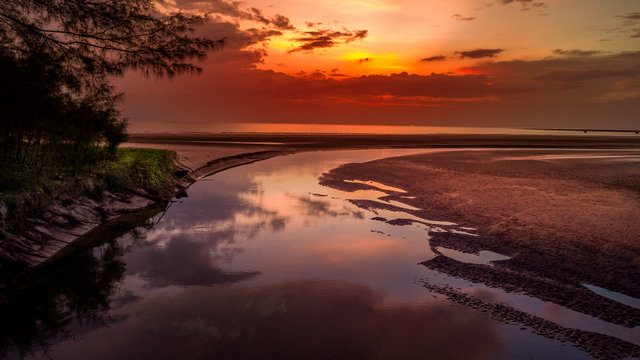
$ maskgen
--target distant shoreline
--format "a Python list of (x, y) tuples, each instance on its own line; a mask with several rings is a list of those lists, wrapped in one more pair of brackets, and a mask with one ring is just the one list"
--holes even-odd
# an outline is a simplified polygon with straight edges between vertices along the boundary
[(607, 148), (640, 148), (640, 136), (606, 136), (592, 135), (588, 136), (574, 135), (521, 135), (513, 134), (507, 135), (485, 134), (411, 134), (407, 135), (391, 134), (293, 134), (271, 133), (215, 134), (208, 133), (172, 134), (130, 134), (129, 143), (146, 144), (195, 145), (217, 147), (215, 146), (253, 148), (260, 150), (320, 150), (338, 148), (344, 149), (397, 147), (412, 148), (457, 148), (466, 147), (491, 148), (592, 148), (596, 149)]
[(554, 131), (578, 132), (588, 133), (589, 132), (601, 132), (622, 133), (629, 133), (640, 134), (640, 130), (622, 129), (602, 129), (580, 128), (532, 128), (526, 130)]
[(489, 127), (465, 126), (402, 125), (326, 124), (282, 123), (235, 123), (215, 124), (184, 121), (184, 122), (140, 122), (130, 124), (129, 134), (151, 135), (166, 134), (195, 135), (236, 135), (259, 134), (302, 135), (374, 135), (378, 134), (391, 135), (571, 135), (584, 136), (584, 131), (595, 133), (599, 135), (618, 136), (622, 134), (635, 134), (639, 129), (622, 128), (614, 129), (608, 129), (592, 127), (568, 127), (564, 128), (540, 127)]

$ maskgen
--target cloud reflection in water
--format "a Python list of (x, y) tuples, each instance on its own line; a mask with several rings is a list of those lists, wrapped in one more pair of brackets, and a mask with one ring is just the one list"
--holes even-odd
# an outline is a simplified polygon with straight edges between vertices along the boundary
[(500, 344), (491, 322), (487, 316), (463, 307), (441, 303), (428, 305), (406, 304), (384, 305), (382, 293), (368, 287), (347, 282), (300, 280), (259, 287), (227, 286), (191, 287), (177, 295), (152, 297), (123, 307), (113, 314), (124, 320), (92, 332), (70, 347), (62, 344), (52, 350), (53, 358), (78, 359), (176, 359), (180, 358), (255, 359), (397, 359), (404, 358), (455, 359), (483, 359), (498, 349)]

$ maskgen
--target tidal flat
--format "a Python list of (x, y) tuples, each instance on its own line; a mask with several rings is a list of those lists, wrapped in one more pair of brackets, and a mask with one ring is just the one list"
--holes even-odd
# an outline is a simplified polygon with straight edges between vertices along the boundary
[(88, 245), (36, 270), (20, 287), (7, 290), (2, 300), (2, 356), (9, 358), (208, 358), (519, 359), (523, 358), (604, 359), (631, 358), (640, 356), (640, 310), (637, 306), (638, 250), (640, 151), (627, 143), (615, 148), (561, 147), (562, 141), (549, 148), (463, 148), (332, 150), (303, 138), (296, 144), (242, 146), (242, 152), (273, 151), (260, 162), (248, 157), (219, 173), (221, 162), (211, 164), (212, 175), (203, 177), (187, 189), (188, 197), (176, 199), (166, 208), (138, 215), (130, 224), (105, 224), (78, 241)]

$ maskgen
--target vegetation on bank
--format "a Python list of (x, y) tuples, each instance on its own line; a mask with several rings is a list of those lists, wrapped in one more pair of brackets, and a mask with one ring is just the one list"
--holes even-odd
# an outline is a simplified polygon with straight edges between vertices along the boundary
[[(126, 138), (126, 122), (117, 107), (122, 97), (112, 85), (112, 79), (130, 70), (139, 70), (148, 75), (172, 77), (184, 73), (192, 73), (202, 71), (190, 59), (203, 59), (208, 51), (222, 47), (225, 39), (213, 40), (194, 36), (195, 27), (205, 21), (204, 17), (178, 13), (164, 14), (155, 9), (155, 0), (81, 0), (65, 1), (14, 0), (1, 2), (0, 10), (0, 136), (0, 199), (9, 204), (24, 204), (28, 198), (43, 199), (61, 193), (73, 193), (66, 186), (84, 186), (75, 183), (87, 181), (103, 186), (130, 189), (139, 187), (150, 194), (160, 194), (169, 165), (167, 154), (145, 150), (116, 150)], [(1, 206), (0, 220), (6, 217), (6, 206)]]
[(112, 191), (139, 191), (156, 196), (161, 196), (171, 188), (171, 182), (179, 168), (176, 165), (176, 153), (168, 150), (136, 148), (118, 148), (115, 160), (107, 162), (107, 163), (102, 173), (105, 178), (108, 189)]
[(55, 170), (55, 166), (48, 167), (36, 176), (35, 170), (23, 172), (2, 172), (0, 182), (0, 221), (7, 232), (21, 232), (24, 217), (38, 217), (51, 204), (57, 201), (64, 203), (83, 196), (98, 201), (103, 200), (107, 192), (116, 193), (135, 194), (157, 199), (166, 199), (172, 197), (176, 177), (183, 171), (177, 166), (175, 152), (167, 150), (132, 148), (117, 148), (113, 158), (102, 162), (99, 166), (87, 168), (75, 176), (59, 176)]
[[(126, 71), (138, 70), (147, 75), (172, 77), (184, 73), (196, 73), (202, 70), (190, 60), (204, 58), (208, 51), (222, 47), (225, 39), (213, 40), (194, 36), (195, 27), (206, 21), (205, 17), (179, 13), (164, 14), (156, 9), (154, 0), (11, 0), (0, 3), (0, 240), (23, 234), (39, 225), (49, 226), (60, 221), (71, 226), (83, 221), (83, 213), (77, 216), (64, 211), (77, 205), (81, 208), (92, 207), (105, 220), (108, 207), (101, 207), (107, 193), (137, 193), (164, 200), (173, 192), (174, 154), (160, 150), (136, 149), (117, 149), (126, 139), (126, 120), (121, 116), (118, 105), (123, 97), (112, 84), (113, 77), (123, 76)], [(45, 230), (39, 241), (0, 241), (0, 262), (3, 255), (47, 242), (47, 235)]]

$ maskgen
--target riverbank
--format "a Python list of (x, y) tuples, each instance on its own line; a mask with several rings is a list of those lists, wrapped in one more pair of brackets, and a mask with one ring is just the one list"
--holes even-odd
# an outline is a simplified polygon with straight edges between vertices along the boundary
[[(388, 135), (286, 134), (133, 134), (125, 146), (134, 148), (141, 153), (171, 151), (181, 175), (190, 174), (182, 179), (168, 179), (170, 190), (162, 194), (136, 189), (136, 183), (120, 184), (121, 189), (112, 192), (105, 184), (110, 177), (90, 177), (75, 180), (52, 192), (62, 194), (36, 201), (38, 207), (42, 207), (41, 202), (48, 203), (47, 209), (36, 216), (27, 216), (25, 221), (32, 229), (26, 236), (13, 238), (20, 239), (3, 251), (2, 257), (37, 264), (52, 256), (59, 249), (97, 226), (133, 210), (151, 206), (158, 201), (168, 201), (179, 191), (184, 189), (195, 180), (226, 169), (278, 156), (304, 151), (340, 149), (403, 148), (588, 148), (596, 149), (640, 148), (640, 137), (554, 136), (520, 135), (454, 135), (442, 134), (420, 135)], [(6, 209), (3, 213), (4, 230), (7, 222)], [(16, 258), (11, 253), (27, 255)], [(155, 150), (143, 150), (151, 147)]]
[(0, 199), (0, 214), (2, 246), (0, 246), (0, 258), (2, 266), (34, 266), (48, 259), (60, 249), (97, 226), (127, 213), (152, 206), (155, 202), (165, 202), (170, 200), (193, 181), (177, 160), (177, 153), (167, 150), (120, 148), (115, 160), (107, 162), (97, 170), (67, 179), (42, 179), (32, 187), (2, 192)]
[[(17, 281), (13, 292), (8, 290), (6, 314), (29, 314), (36, 330), (46, 318), (31, 310), (43, 308), (41, 301), (27, 307), (28, 299), (40, 299), (44, 293), (52, 302), (46, 309), (57, 309), (69, 299), (85, 298), (93, 284), (99, 295), (92, 305), (81, 303), (78, 309), (86, 313), (85, 306), (110, 303), (114, 307), (105, 316), (123, 316), (147, 324), (157, 306), (151, 299), (169, 285), (187, 293), (191, 287), (203, 290), (196, 298), (205, 298), (208, 292), (220, 293), (222, 286), (270, 284), (272, 280), (318, 278), (317, 268), (325, 271), (319, 278), (353, 281), (386, 294), (389, 290), (395, 301), (417, 301), (422, 306), (443, 301), (462, 304), (483, 311), (509, 328), (528, 344), (541, 345), (535, 333), (556, 341), (557, 346), (542, 349), (562, 350), (558, 341), (570, 343), (597, 358), (621, 358), (638, 354), (637, 327), (640, 315), (637, 309), (600, 294), (576, 282), (544, 277), (526, 270), (506, 268), (507, 261), (467, 263), (465, 259), (483, 257), (481, 250), (491, 249), (516, 259), (521, 253), (508, 251), (509, 239), (488, 239), (501, 243), (492, 248), (483, 230), (445, 211), (435, 211), (427, 197), (434, 195), (455, 195), (451, 188), (467, 178), (472, 184), (484, 176), (492, 181), (478, 182), (478, 187), (505, 189), (505, 196), (495, 196), (494, 208), (482, 210), (502, 214), (510, 209), (498, 205), (512, 202), (506, 180), (543, 180), (554, 176), (566, 181), (581, 181), (595, 175), (617, 174), (606, 166), (611, 162), (632, 172), (599, 179), (603, 189), (632, 189), (638, 150), (531, 150), (451, 149), (415, 150), (325, 151), (288, 156), (293, 151), (280, 147), (226, 156), (207, 163), (196, 178), (244, 164), (282, 155), (269, 161), (227, 171), (197, 183), (187, 190), (191, 198), (116, 218), (83, 235)], [(364, 178), (345, 179), (363, 182), (346, 182), (355, 189), (372, 185), (374, 191), (353, 193), (331, 189), (317, 183), (320, 175), (347, 163), (364, 166), (383, 161), (402, 167), (410, 163), (398, 155), (415, 154), (423, 159), (412, 164), (419, 170), (421, 164), (451, 175), (459, 166), (458, 181), (439, 182), (432, 176), (417, 179), (430, 194), (396, 192), (389, 182), (370, 183)], [(117, 322), (108, 327), (114, 334), (127, 335), (107, 338), (134, 344), (149, 331), (142, 326), (140, 333), (127, 333), (127, 324)], [(93, 340), (106, 338), (100, 329), (93, 334), (78, 335), (84, 345), (54, 346), (53, 354), (68, 354), (65, 349), (88, 349)], [(572, 193), (559, 187), (544, 187), (534, 192), (527, 184), (511, 188), (535, 194), (561, 190), (544, 200)], [(395, 173), (384, 167), (388, 176), (418, 177), (418, 170)], [(551, 256), (582, 256), (571, 251), (555, 253), (556, 244), (550, 238)], [(217, 316), (194, 313), (207, 324), (217, 324)], [(25, 316), (15, 316), (11, 324), (25, 323)], [(529, 223), (514, 223), (526, 234)], [(169, 303), (167, 309), (178, 309), (180, 301)], [(151, 311), (150, 317), (137, 318), (143, 311)], [(480, 256), (451, 254), (455, 250)], [(559, 162), (553, 172), (544, 167)], [(494, 330), (506, 327), (490, 321)], [(229, 306), (215, 306), (228, 314)], [(534, 240), (529, 250), (542, 246)], [(572, 216), (557, 220), (571, 223)], [(453, 330), (447, 337), (454, 338), (459, 334)], [(512, 336), (503, 342), (514, 345)], [(464, 308), (454, 306), (454, 315)], [(86, 277), (74, 280), (73, 273)], [(211, 344), (211, 338), (204, 337), (205, 344)], [(410, 205), (425, 200), (419, 207)], [(205, 309), (212, 309), (208, 300)], [(247, 315), (242, 311), (235, 318)]]

